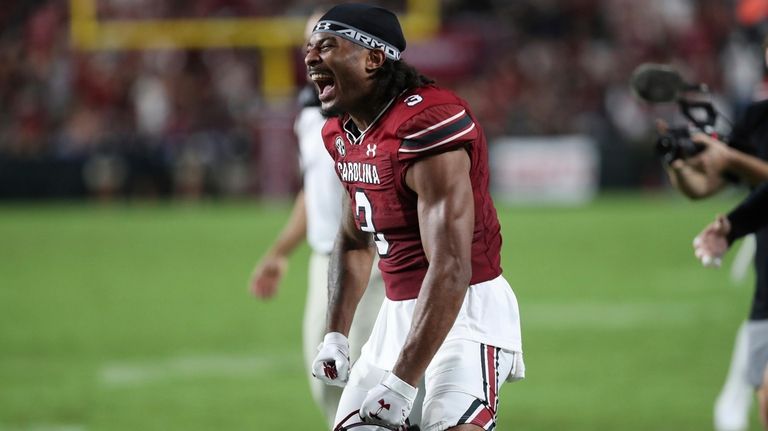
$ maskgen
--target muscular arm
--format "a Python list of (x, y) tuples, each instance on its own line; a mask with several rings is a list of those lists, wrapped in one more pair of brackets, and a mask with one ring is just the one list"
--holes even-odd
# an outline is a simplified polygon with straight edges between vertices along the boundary
[(403, 348), (392, 373), (413, 386), (417, 385), (432, 358), (444, 340), (454, 322), (463, 302), (471, 277), (471, 247), (474, 225), (474, 207), (473, 194), (469, 175), (470, 161), (468, 154), (463, 150), (454, 150), (419, 161), (410, 168), (406, 175), (406, 184), (418, 194), (418, 216), (421, 236), (425, 253), (429, 261), (429, 266), (418, 297), (411, 327)]
[(374, 255), (374, 250), (370, 234), (360, 231), (355, 224), (353, 208), (348, 195), (344, 194), (341, 225), (334, 244), (329, 266), (328, 282), (329, 296), (327, 323), (327, 332), (339, 332), (348, 336), (356, 308), (367, 286), (371, 271)]

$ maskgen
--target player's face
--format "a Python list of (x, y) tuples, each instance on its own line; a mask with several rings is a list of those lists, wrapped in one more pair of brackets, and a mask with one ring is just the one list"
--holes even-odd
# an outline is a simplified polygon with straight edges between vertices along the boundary
[(365, 66), (368, 50), (344, 39), (328, 33), (315, 33), (309, 38), (305, 59), (309, 76), (317, 88), (322, 110), (332, 114), (339, 114), (347, 112), (353, 112), (363, 103), (370, 90), (371, 82)]

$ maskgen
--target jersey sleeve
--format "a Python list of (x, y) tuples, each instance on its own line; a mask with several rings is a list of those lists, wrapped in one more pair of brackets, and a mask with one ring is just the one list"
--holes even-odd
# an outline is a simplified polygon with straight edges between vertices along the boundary
[(477, 127), (473, 119), (465, 107), (457, 104), (446, 104), (428, 107), (403, 123), (397, 131), (397, 137), (401, 140), (398, 152), (398, 159), (405, 161), (414, 160), (461, 147), (466, 146), (478, 137)]

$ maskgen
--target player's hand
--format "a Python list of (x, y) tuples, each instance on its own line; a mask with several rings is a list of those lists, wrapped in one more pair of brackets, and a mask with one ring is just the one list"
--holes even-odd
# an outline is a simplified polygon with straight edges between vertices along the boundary
[(700, 260), (705, 267), (718, 267), (721, 265), (723, 256), (729, 247), (727, 236), (731, 228), (730, 223), (726, 217), (719, 215), (714, 222), (709, 225), (698, 235), (693, 239), (693, 244), (695, 256)]
[(391, 429), (397, 429), (404, 425), (411, 411), (418, 389), (403, 381), (394, 374), (389, 371), (378, 385), (369, 391), (360, 409), (359, 415), (363, 421)]
[(268, 299), (274, 296), (277, 291), (280, 282), (287, 269), (288, 263), (287, 258), (279, 256), (265, 256), (262, 260), (256, 267), (251, 275), (250, 286), (250, 290), (253, 295), (261, 299)]
[(337, 332), (332, 332), (325, 335), (324, 339), (318, 348), (318, 354), (315, 358), (312, 365), (312, 375), (327, 384), (341, 387), (345, 386), (349, 376), (350, 365), (349, 354), (349, 344), (346, 336)]

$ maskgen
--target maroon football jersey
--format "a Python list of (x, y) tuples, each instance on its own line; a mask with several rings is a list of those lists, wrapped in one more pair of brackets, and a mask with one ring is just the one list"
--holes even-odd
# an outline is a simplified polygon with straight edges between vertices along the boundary
[(393, 100), (365, 131), (359, 131), (348, 116), (329, 119), (323, 130), (323, 140), (335, 163), (337, 173), (350, 196), (358, 229), (373, 234), (380, 257), (379, 265), (385, 284), (387, 297), (392, 300), (416, 299), (429, 264), (421, 244), (417, 211), (417, 195), (405, 184), (405, 175), (409, 167), (423, 158), (458, 148), (465, 148), (471, 159), (470, 177), (474, 194), (475, 224), (472, 245), (472, 285), (489, 280), (501, 275), (500, 258), (501, 234), (496, 211), (489, 193), (489, 175), (487, 145), (484, 134), (472, 115), (467, 104), (452, 92), (431, 85), (407, 91)]

